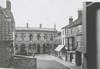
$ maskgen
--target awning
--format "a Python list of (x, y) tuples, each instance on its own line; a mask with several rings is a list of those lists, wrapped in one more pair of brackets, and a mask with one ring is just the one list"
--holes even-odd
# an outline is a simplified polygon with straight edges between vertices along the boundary
[(64, 46), (65, 45), (58, 45), (55, 50), (55, 51), (59, 51), (57, 52), (61, 51)]

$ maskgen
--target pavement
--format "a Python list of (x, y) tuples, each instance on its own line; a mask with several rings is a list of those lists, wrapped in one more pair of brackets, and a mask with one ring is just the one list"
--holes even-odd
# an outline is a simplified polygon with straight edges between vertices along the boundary
[(37, 58), (37, 69), (69, 69), (62, 64), (54, 60), (54, 57), (53, 57), (49, 55), (38, 55), (34, 56)]
[[(55, 61), (63, 65), (66, 67), (66, 69), (70, 68), (70, 69), (81, 69), (81, 67), (76, 66), (75, 64), (65, 61), (55, 56), (49, 55), (48, 54), (37, 54), (35, 57), (40, 60)], [(54, 64), (55, 65), (55, 64)], [(59, 66), (59, 65), (58, 66)], [(52, 67), (52, 66), (51, 66)], [(52, 68), (51, 69), (52, 69)], [(56, 68), (55, 68), (56, 69)], [(63, 68), (62, 69), (63, 69)]]

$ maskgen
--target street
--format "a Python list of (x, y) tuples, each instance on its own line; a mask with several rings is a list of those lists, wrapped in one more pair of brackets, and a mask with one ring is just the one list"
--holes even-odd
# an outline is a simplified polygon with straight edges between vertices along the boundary
[(36, 55), (37, 61), (37, 69), (69, 69), (65, 67), (65, 66), (54, 60), (54, 58), (48, 55), (38, 55), (37, 57)]

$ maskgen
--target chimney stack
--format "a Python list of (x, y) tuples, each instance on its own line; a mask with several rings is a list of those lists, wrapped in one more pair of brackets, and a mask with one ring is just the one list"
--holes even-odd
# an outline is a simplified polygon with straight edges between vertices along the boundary
[(54, 28), (56, 31), (56, 24), (54, 24)]
[(40, 28), (42, 28), (42, 24), (40, 24)]
[(11, 4), (10, 0), (7, 0), (6, 3), (6, 8), (9, 10), (11, 10)]
[(82, 10), (78, 10), (78, 18), (82, 17)]
[(71, 17), (69, 17), (69, 23), (70, 25), (73, 21), (73, 18)]
[(27, 28), (29, 28), (28, 22), (26, 25)]

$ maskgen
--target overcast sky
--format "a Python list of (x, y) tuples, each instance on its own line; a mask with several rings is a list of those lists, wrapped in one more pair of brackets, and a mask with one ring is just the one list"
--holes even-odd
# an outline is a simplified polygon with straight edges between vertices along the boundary
[(78, 18), (77, 17), (77, 13), (78, 9), (81, 9), (82, 7), (82, 2), (86, 0), (11, 0), (12, 4), (12, 10), (15, 20), (16, 26), (19, 27), (25, 27), (27, 22), (28, 22), (30, 27), (39, 27), (39, 24), (42, 24), (43, 27), (46, 27), (53, 28), (54, 26), (55, 23), (58, 30), (59, 30), (64, 26), (68, 24), (68, 20), (69, 16), (73, 16), (74, 19)]

